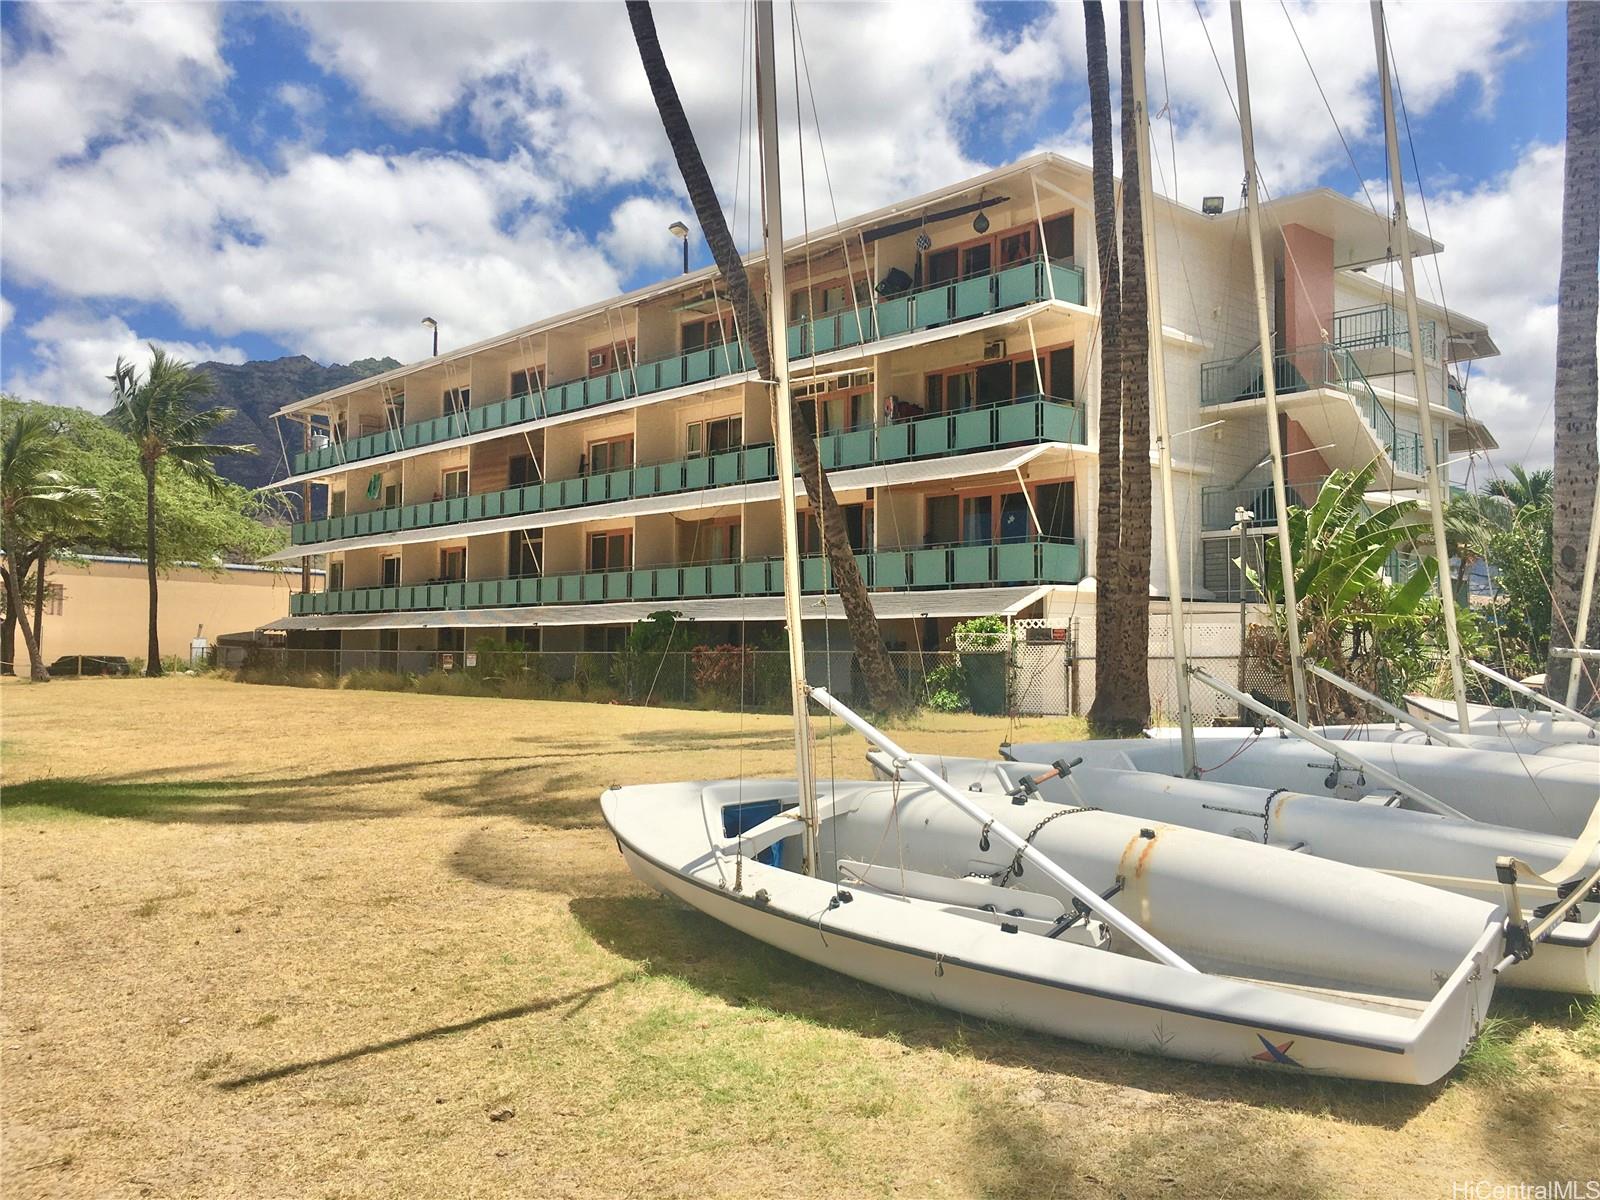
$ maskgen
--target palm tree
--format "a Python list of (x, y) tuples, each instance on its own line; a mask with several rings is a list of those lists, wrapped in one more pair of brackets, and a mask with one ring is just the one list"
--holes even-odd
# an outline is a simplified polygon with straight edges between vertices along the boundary
[[(1595, 268), (1600, 249), (1600, 6), (1573, 0), (1567, 6), (1567, 116), (1554, 402), (1555, 426), (1553, 529), (1554, 546), (1552, 644), (1574, 645), (1580, 638), (1593, 646), (1600, 617), (1592, 618), (1589, 632), (1574, 629), (1600, 460), (1597, 448), (1597, 316), (1600, 312), (1600, 277)], [(1549, 694), (1564, 696), (1571, 660), (1550, 657), (1547, 668)]]
[[(1132, 61), (1127, 0), (1121, 4), (1122, 151), (1123, 171), (1122, 264), (1123, 269), (1119, 342), (1122, 382), (1120, 465), (1122, 514), (1120, 552), (1124, 603), (1117, 606), (1119, 657), (1123, 673), (1119, 714), (1125, 734), (1142, 732), (1150, 717), (1149, 654), (1152, 499), (1151, 442), (1149, 397), (1150, 361), (1146, 267), (1141, 190), (1139, 169), (1139, 126), (1131, 83)], [(1178, 579), (1170, 580), (1171, 620), (1178, 620)]]
[(1100, 0), (1084, 0), (1088, 89), (1091, 109), (1093, 201), (1101, 312), (1098, 442), (1099, 479), (1096, 521), (1095, 697), (1087, 717), (1095, 733), (1109, 736), (1120, 729), (1121, 696), (1126, 674), (1119, 663), (1119, 621), (1124, 576), (1119, 554), (1122, 509), (1121, 440), (1122, 357), (1120, 347), (1121, 285), (1117, 233), (1109, 71), (1104, 15)]
[(1529, 472), (1521, 464), (1514, 464), (1509, 467), (1511, 478), (1492, 480), (1487, 489), (1488, 495), (1503, 498), (1517, 514), (1527, 508), (1547, 506), (1551, 503), (1553, 472), (1549, 469), (1541, 469)]
[[(38, 683), (49, 679), (40, 647), (45, 571), (53, 550), (83, 529), (93, 518), (97, 497), (93, 490), (75, 484), (58, 467), (65, 444), (52, 420), (40, 412), (24, 411), (10, 424), (0, 445), (0, 540), (3, 544), (4, 560), (0, 565), (8, 614), (16, 614), (31, 663), (31, 678)], [(31, 568), (38, 601), (31, 624), (23, 597), (24, 579)]]
[(1456, 560), (1456, 581), (1458, 585), (1467, 579), (1474, 565), (1487, 557), (1494, 537), (1510, 527), (1513, 515), (1512, 507), (1502, 496), (1477, 493), (1466, 493), (1449, 498), (1445, 511), (1445, 525), (1448, 555)]
[[(627, 0), (627, 10), (639, 53), (663, 126), (699, 222), (724, 283), (761, 378), (773, 379), (773, 361), (763, 308), (756, 299), (663, 55), (649, 0)], [(786, 399), (794, 408), (794, 454), (797, 470), (821, 515), (819, 522), (835, 585), (844, 608), (857, 663), (861, 668), (873, 709), (891, 713), (901, 707), (901, 691), (849, 540), (848, 528), (826, 473), (822, 470), (816, 442), (792, 396)]]
[(196, 402), (212, 394), (212, 379), (152, 344), (150, 366), (142, 378), (135, 367), (119, 356), (110, 379), (113, 384), (113, 406), (108, 416), (109, 423), (132, 440), (138, 453), (146, 491), (146, 558), (149, 596), (146, 676), (162, 675), (158, 630), (157, 472), (163, 460), (214, 494), (220, 494), (226, 485), (211, 461), (214, 457), (255, 453), (254, 446), (209, 443), (206, 437), (235, 414), (228, 408), (196, 409)]

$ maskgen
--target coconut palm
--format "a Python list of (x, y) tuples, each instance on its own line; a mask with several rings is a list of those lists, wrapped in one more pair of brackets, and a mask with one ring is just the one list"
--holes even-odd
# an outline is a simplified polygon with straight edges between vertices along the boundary
[(1121, 639), (1119, 618), (1125, 586), (1119, 550), (1122, 534), (1121, 411), (1123, 368), (1120, 346), (1121, 312), (1120, 258), (1118, 253), (1109, 69), (1104, 14), (1100, 0), (1084, 0), (1088, 91), (1090, 98), (1092, 141), (1092, 180), (1097, 261), (1100, 284), (1100, 375), (1098, 423), (1099, 478), (1096, 522), (1095, 697), (1087, 717), (1094, 732), (1111, 736), (1123, 727), (1124, 694), (1127, 672), (1120, 661)]
[[(5, 555), (0, 567), (8, 613), (16, 614), (31, 663), (31, 679), (41, 682), (49, 679), (40, 648), (41, 621), (46, 567), (54, 550), (83, 530), (94, 517), (97, 497), (93, 490), (74, 483), (59, 467), (66, 444), (55, 425), (42, 413), (24, 411), (10, 423), (0, 444), (0, 537)], [(30, 569), (35, 583), (36, 601), (31, 625), (23, 597), (24, 580)]]
[(213, 443), (206, 439), (235, 413), (227, 408), (200, 409), (195, 406), (214, 390), (211, 378), (152, 344), (150, 365), (144, 375), (119, 355), (111, 376), (113, 404), (107, 421), (134, 442), (146, 486), (146, 557), (148, 588), (148, 648), (145, 675), (153, 677), (162, 674), (158, 629), (157, 473), (163, 461), (215, 495), (227, 486), (211, 462), (214, 457), (256, 453), (254, 446)]
[(1450, 498), (1446, 506), (1444, 519), (1448, 556), (1456, 560), (1455, 580), (1459, 585), (1468, 578), (1474, 565), (1488, 557), (1490, 546), (1495, 536), (1510, 527), (1513, 516), (1512, 507), (1503, 496), (1478, 493), (1465, 493)]
[[(716, 263), (761, 379), (774, 378), (773, 361), (763, 308), (756, 299), (664, 57), (648, 0), (628, 0), (627, 12), (652, 95), (695, 213)], [(856, 660), (861, 668), (873, 709), (889, 713), (901, 707), (900, 688), (850, 543), (847, 525), (826, 473), (821, 468), (817, 446), (798, 405), (794, 405), (794, 454), (796, 468), (820, 514), (820, 526), (833, 577), (846, 616)]]
[[(1567, 6), (1567, 116), (1554, 401), (1555, 439), (1553, 517), (1554, 558), (1552, 643), (1569, 646), (1581, 639), (1591, 645), (1600, 634), (1600, 612), (1591, 620), (1590, 631), (1574, 630), (1600, 459), (1597, 449), (1597, 317), (1600, 313), (1600, 277), (1595, 268), (1600, 249), (1600, 6), (1573, 0)], [(1550, 694), (1564, 696), (1571, 660), (1550, 657), (1547, 668)]]
[(1510, 478), (1506, 479), (1497, 478), (1490, 483), (1487, 489), (1489, 495), (1504, 498), (1517, 513), (1529, 507), (1548, 506), (1551, 502), (1553, 472), (1549, 469), (1541, 469), (1529, 472), (1520, 463), (1509, 466)]

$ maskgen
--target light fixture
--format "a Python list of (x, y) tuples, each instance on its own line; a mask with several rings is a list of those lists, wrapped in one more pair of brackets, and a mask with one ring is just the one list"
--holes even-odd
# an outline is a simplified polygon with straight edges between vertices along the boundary
[(432, 329), (432, 353), (433, 357), (438, 357), (438, 322), (433, 317), (426, 317), (422, 319), (421, 324)]
[(689, 269), (688, 246), (689, 227), (683, 221), (674, 221), (668, 227), (669, 233), (680, 240), (682, 244), (683, 266), (683, 272), (687, 273)]
[(990, 227), (990, 222), (986, 214), (980, 211), (976, 216), (972, 224), (974, 231), (981, 235), (987, 232)]
[(1225, 197), (1221, 196), (1205, 196), (1202, 202), (1202, 210), (1203, 215), (1213, 216), (1222, 214), (1224, 210)]

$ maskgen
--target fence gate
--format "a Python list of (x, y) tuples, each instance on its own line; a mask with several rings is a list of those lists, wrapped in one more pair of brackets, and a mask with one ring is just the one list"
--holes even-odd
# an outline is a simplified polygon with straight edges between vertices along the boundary
[(1070, 621), (1065, 625), (1053, 625), (1044, 620), (1031, 619), (1015, 621), (1016, 641), (1014, 645), (1012, 682), (1016, 713), (1023, 715), (1067, 715), (1077, 711), (1078, 690), (1075, 622)]

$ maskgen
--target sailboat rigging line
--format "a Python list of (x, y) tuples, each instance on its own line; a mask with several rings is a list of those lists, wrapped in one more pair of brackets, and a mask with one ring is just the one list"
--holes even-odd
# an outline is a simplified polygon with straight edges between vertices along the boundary
[(1364, 175), (1356, 161), (1338, 120), (1332, 109), (1315, 68), (1311, 61), (1299, 34), (1285, 0), (1279, 0), (1281, 8), (1296, 43), (1312, 77), (1317, 90), (1357, 179), (1372, 211), (1377, 216), (1378, 210), (1366, 182)]

